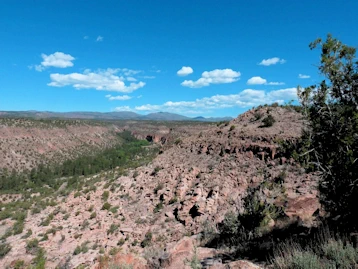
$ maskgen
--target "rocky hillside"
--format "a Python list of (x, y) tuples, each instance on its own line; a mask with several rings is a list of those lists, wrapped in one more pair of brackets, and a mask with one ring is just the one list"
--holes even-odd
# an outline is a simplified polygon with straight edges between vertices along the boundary
[(97, 123), (92, 123), (80, 121), (47, 120), (11, 119), (0, 119), (0, 147), (1, 151), (0, 158), (0, 168), (6, 168), (9, 170), (15, 169), (16, 171), (35, 168), (39, 163), (58, 162), (84, 154), (88, 154), (92, 151), (113, 146), (116, 143), (118, 143), (115, 132), (120, 130), (115, 126), (110, 126)]
[[(259, 204), (269, 204), (271, 209), (265, 212), (264, 221), (256, 230), (262, 235), (275, 228), (282, 227), (296, 221), (305, 226), (313, 226), (320, 208), (317, 196), (317, 177), (313, 174), (308, 174), (292, 159), (288, 159), (281, 153), (279, 141), (295, 141), (300, 135), (303, 124), (300, 114), (290, 108), (272, 107), (262, 107), (247, 112), (229, 123), (208, 127), (175, 139), (173, 146), (163, 150), (149, 165), (128, 171), (124, 176), (113, 173), (103, 173), (84, 180), (84, 187), (79, 191), (74, 191), (67, 196), (55, 195), (53, 206), (48, 206), (40, 212), (33, 210), (27, 214), (23, 233), (7, 237), (7, 241), (12, 247), (8, 254), (0, 260), (1, 267), (12, 264), (18, 259), (29, 265), (34, 258), (34, 253), (29, 246), (30, 239), (38, 239), (38, 244), (33, 248), (41, 247), (46, 250), (47, 263), (45, 268), (78, 268), (83, 265), (92, 268), (109, 268), (110, 264), (128, 264), (135, 268), (190, 268), (185, 262), (185, 258), (190, 259), (194, 254), (194, 245), (204, 245), (203, 240), (198, 240), (198, 235), (207, 232), (207, 227), (215, 227), (224, 220), (227, 212), (244, 212), (247, 205), (242, 201), (248, 194), (248, 189), (257, 188)], [(206, 268), (261, 268), (246, 261), (225, 261), (216, 257), (224, 251), (200, 247), (196, 250), (198, 258)], [(2, 231), (14, 224), (15, 220), (7, 219), (2, 223)], [(265, 120), (270, 115), (276, 120), (271, 127)], [(154, 138), (155, 143), (162, 140)]]
[[(38, 120), (26, 119), (0, 118), (0, 169), (6, 168), (11, 171), (13, 169), (19, 171), (36, 167), (41, 163), (60, 163), (67, 159), (73, 159), (79, 156), (92, 153), (105, 148), (110, 148), (119, 142), (115, 133), (125, 130), (131, 131), (137, 138), (157, 142), (164, 144), (173, 142), (176, 136), (185, 136), (197, 130), (207, 129), (208, 123), (187, 123), (184, 127), (184, 123), (167, 123), (143, 121), (112, 121), (108, 122), (102, 121), (66, 120)], [(192, 126), (187, 132), (187, 126)]]

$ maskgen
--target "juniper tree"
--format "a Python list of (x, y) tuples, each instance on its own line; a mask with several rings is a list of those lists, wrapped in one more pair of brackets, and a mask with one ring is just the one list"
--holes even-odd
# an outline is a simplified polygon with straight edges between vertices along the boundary
[(358, 211), (356, 207), (358, 200), (358, 85), (358, 62), (356, 56), (356, 49), (346, 45), (329, 34), (326, 40), (318, 39), (310, 44), (310, 49), (321, 48), (321, 57), (319, 71), (326, 78), (318, 85), (313, 85), (303, 90), (298, 87), (298, 94), (306, 116), (308, 120), (310, 133), (309, 138), (311, 159), (322, 174), (320, 185), (321, 201), (325, 208), (330, 214), (330, 218), (353, 225), (358, 226), (354, 219), (354, 213)]

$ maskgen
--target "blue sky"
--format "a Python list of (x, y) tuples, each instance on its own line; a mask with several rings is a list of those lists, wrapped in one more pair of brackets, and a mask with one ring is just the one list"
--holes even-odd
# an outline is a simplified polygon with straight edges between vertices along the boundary
[(0, 30), (1, 34), (0, 51), (0, 110), (95, 111), (103, 112), (128, 110), (143, 114), (160, 111), (165, 111), (191, 116), (235, 116), (254, 106), (275, 101), (286, 102), (295, 98), (295, 89), (298, 85), (307, 86), (316, 83), (321, 79), (318, 73), (319, 51), (309, 51), (308, 44), (318, 37), (325, 37), (329, 32), (347, 44), (358, 47), (358, 0), (336, 1), (331, 0), (299, 1), (257, 0), (251, 1), (235, 0), (177, 1), (159, 0), (103, 1), (37, 0), (0, 0)]

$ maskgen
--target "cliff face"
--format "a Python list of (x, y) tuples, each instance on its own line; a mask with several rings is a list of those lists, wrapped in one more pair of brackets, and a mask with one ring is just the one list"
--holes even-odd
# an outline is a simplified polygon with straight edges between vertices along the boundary
[[(181, 129), (177, 129), (173, 146), (166, 148), (148, 165), (129, 171), (126, 175), (113, 177), (110, 181), (107, 173), (97, 174), (97, 180), (92, 184), (95, 188), (72, 193), (67, 197), (56, 197), (60, 213), (55, 214), (49, 225), (63, 228), (48, 234), (48, 240), (39, 243), (46, 249), (49, 269), (68, 260), (71, 269), (84, 263), (93, 268), (102, 268), (97, 259), (100, 252), (108, 253), (120, 245), (120, 252), (115, 256), (114, 261), (132, 264), (136, 268), (150, 268), (150, 262), (158, 263), (161, 256), (161, 268), (185, 268), (184, 257), (191, 258), (193, 242), (186, 243), (180, 240), (186, 236), (200, 233), (204, 228), (205, 221), (215, 225), (221, 222), (228, 211), (244, 212), (245, 208), (243, 201), (248, 189), (255, 187), (260, 188), (260, 201), (282, 208), (284, 215), (283, 220), (277, 221), (269, 216), (265, 229), (271, 229), (298, 220), (304, 225), (314, 225), (315, 215), (320, 208), (317, 189), (317, 175), (307, 174), (293, 159), (287, 160), (281, 153), (277, 141), (284, 140), (294, 141), (299, 138), (303, 124), (300, 114), (284, 108), (264, 108), (254, 111), (249, 111), (227, 124), (193, 128), (178, 138)], [(25, 240), (21, 234), (7, 238), (13, 248), (10, 253), (0, 261), (1, 266), (20, 258), (28, 262), (33, 257), (25, 252)], [(24, 231), (31, 229), (35, 237), (46, 232), (47, 228), (40, 225), (41, 221), (55, 210), (48, 206), (43, 212), (27, 218)], [(173, 138), (173, 130), (164, 127), (154, 131), (132, 130), (136, 136), (164, 144), (163, 139)], [(270, 113), (276, 120), (272, 127), (262, 128), (262, 120)], [(103, 191), (109, 191), (108, 201), (115, 210), (103, 210)], [(75, 248), (84, 244), (90, 248), (89, 252), (73, 255)], [(200, 248), (199, 257), (207, 258), (213, 255), (214, 250)], [(250, 264), (243, 261), (239, 264)], [(183, 130), (191, 128), (183, 126)], [(93, 211), (97, 215), (92, 218)], [(12, 220), (7, 220), (9, 226)]]

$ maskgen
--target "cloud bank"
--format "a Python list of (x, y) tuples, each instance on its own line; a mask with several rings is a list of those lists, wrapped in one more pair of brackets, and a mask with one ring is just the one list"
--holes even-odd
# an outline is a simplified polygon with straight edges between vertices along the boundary
[[(175, 101), (177, 102), (169, 101), (159, 105), (149, 104), (133, 107), (135, 108), (126, 107), (128, 111), (135, 111), (154, 112), (163, 111), (175, 113), (193, 114), (204, 113), (215, 110), (226, 108), (238, 107), (242, 108), (256, 106), (262, 104), (268, 104), (276, 102), (283, 103), (286, 101), (297, 99), (297, 93), (296, 88), (287, 88), (285, 89), (275, 90), (268, 92), (261, 90), (246, 89), (237, 94), (223, 95), (216, 95), (209, 97), (200, 98), (193, 101)], [(115, 111), (120, 111), (121, 107), (117, 107)]]
[(91, 71), (90, 69), (86, 69), (83, 73), (77, 73), (63, 74), (55, 73), (50, 75), (51, 82), (47, 84), (49, 86), (58, 87), (71, 86), (76, 89), (92, 89), (104, 91), (110, 91), (128, 93), (132, 92), (136, 90), (145, 86), (144, 82), (140, 81), (137, 83), (131, 82), (128, 86), (125, 83), (126, 78), (122, 76), (118, 76), (118, 74), (131, 74), (138, 71), (127, 69), (118, 69), (120, 68), (114, 69), (109, 68), (105, 69), (100, 69), (96, 71)]

